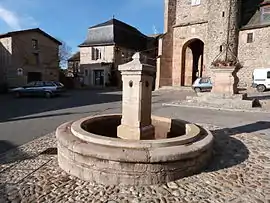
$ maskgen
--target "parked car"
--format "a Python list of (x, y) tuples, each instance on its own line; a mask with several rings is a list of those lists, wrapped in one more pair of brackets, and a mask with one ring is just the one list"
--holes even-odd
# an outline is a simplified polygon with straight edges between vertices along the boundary
[(253, 71), (253, 74), (252, 79), (253, 77), (252, 87), (257, 89), (258, 92), (263, 92), (270, 89), (270, 68), (258, 68)]
[(210, 77), (200, 77), (202, 78), (197, 78), (194, 82), (192, 86), (192, 89), (196, 92), (211, 91), (212, 89), (212, 83)]
[(11, 89), (10, 92), (16, 96), (16, 97), (29, 96), (45, 96), (46, 98), (50, 98), (53, 96), (59, 95), (66, 90), (63, 84), (59, 82), (49, 81), (34, 81), (36, 82), (31, 82), (26, 85), (25, 86)]

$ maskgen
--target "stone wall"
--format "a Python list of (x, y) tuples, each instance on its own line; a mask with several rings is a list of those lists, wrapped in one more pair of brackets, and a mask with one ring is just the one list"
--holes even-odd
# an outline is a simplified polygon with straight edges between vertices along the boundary
[(11, 64), (12, 45), (11, 37), (0, 38), (0, 84), (6, 82), (6, 72)]
[(175, 25), (176, 15), (176, 9), (177, 1), (175, 0), (165, 0), (164, 22), (164, 30), (165, 34), (162, 38), (162, 43), (158, 43), (162, 46), (162, 54), (160, 57), (160, 59), (157, 64), (159, 65), (158, 69), (160, 69), (158, 71), (160, 75), (159, 82), (156, 83), (160, 86), (171, 86), (172, 84), (172, 66), (173, 46), (173, 26)]
[[(240, 31), (238, 57), (240, 62), (243, 66), (243, 68), (239, 71), (238, 76), (240, 80), (239, 85), (241, 87), (250, 87), (250, 86), (252, 82), (252, 74), (254, 69), (257, 68), (263, 68), (270, 67), (270, 48), (269, 44), (270, 40), (270, 27), (265, 27), (265, 28), (246, 30), (244, 30)], [(253, 42), (251, 43), (247, 43), (247, 34), (249, 33), (253, 33)]]
[(222, 44), (226, 43), (231, 44), (231, 48), (233, 55), (237, 55), (238, 27), (239, 20), (238, 18), (239, 14), (238, 9), (239, 0), (201, 0), (199, 5), (191, 5), (191, 0), (181, 0), (175, 1), (165, 0), (165, 30), (166, 34), (163, 38), (162, 47), (162, 54), (160, 64), (160, 85), (181, 85), (182, 51), (185, 43), (192, 39), (199, 39), (204, 42), (204, 66), (206, 67), (204, 75), (211, 75), (210, 67), (212, 62), (220, 53)]
[(201, 0), (200, 4), (198, 5), (191, 5), (191, 0), (178, 0), (176, 6), (176, 25), (178, 25), (190, 23), (195, 23), (205, 21), (208, 19), (208, 0)]
[[(109, 83), (109, 78), (108, 74), (112, 74), (111, 70), (114, 71), (113, 76), (116, 81), (117, 84), (113, 84), (119, 86), (121, 83), (121, 75), (119, 71), (118, 70), (118, 66), (122, 64), (126, 63), (132, 60), (132, 57), (136, 51), (134, 50), (128, 49), (124, 47), (113, 45), (109, 45), (111, 46), (105, 46), (85, 47), (81, 47), (80, 50), (80, 68), (84, 75), (85, 81), (88, 81), (84, 84), (93, 86), (93, 70), (104, 70), (105, 76), (105, 83)], [(101, 54), (101, 58), (97, 60), (93, 60), (92, 57), (92, 52), (93, 48), (97, 49), (99, 50)], [(113, 64), (113, 66), (109, 65), (105, 66), (101, 66), (101, 63), (108, 63)], [(87, 77), (85, 74), (85, 69), (87, 69), (89, 74)]]
[[(59, 80), (59, 58), (58, 56), (59, 44), (49, 38), (38, 32), (32, 31), (34, 32), (22, 32), (19, 34), (15, 34), (10, 37), (0, 39), (1, 49), (1, 65), (2, 75), (9, 86), (19, 86), (23, 85), (27, 83), (27, 78), (28, 72), (40, 72), (42, 75), (42, 80)], [(38, 50), (33, 50), (32, 39), (36, 39), (38, 42)], [(18, 68), (23, 68), (23, 75), (19, 76), (17, 73)], [(38, 54), (38, 65), (36, 59), (35, 54)]]
[[(202, 23), (204, 24), (196, 24), (188, 26), (178, 26), (174, 28), (174, 34), (173, 38), (174, 42), (173, 49), (173, 67), (172, 74), (173, 82), (173, 86), (180, 86), (181, 84), (182, 64), (184, 47), (188, 45), (192, 40), (197, 39), (201, 40), (203, 43), (207, 42), (207, 23)], [(206, 58), (206, 54), (204, 54), (204, 58)]]
[[(209, 0), (209, 5), (208, 10), (209, 8), (208, 31), (208, 47), (207, 52), (208, 58), (207, 62), (206, 67), (210, 67), (212, 63), (220, 53), (222, 44), (230, 44), (230, 48), (234, 55), (238, 54), (237, 53), (238, 35), (239, 17), (239, 5), (238, 0)], [(225, 59), (226, 53), (219, 58), (221, 59)], [(229, 54), (227, 57), (230, 59), (233, 57)], [(222, 47), (223, 52), (226, 47)]]
[[(83, 64), (90, 64), (102, 62), (106, 62), (110, 63), (113, 62), (114, 58), (114, 45), (110, 45), (112, 46), (104, 46), (86, 47), (80, 47), (80, 63)], [(101, 55), (101, 59), (95, 60), (92, 59), (92, 54), (93, 48), (97, 49), (100, 51)]]

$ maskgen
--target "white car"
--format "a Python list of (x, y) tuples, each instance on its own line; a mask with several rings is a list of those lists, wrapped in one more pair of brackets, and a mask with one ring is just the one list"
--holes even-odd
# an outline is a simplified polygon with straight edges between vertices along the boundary
[(253, 71), (253, 74), (252, 79), (253, 77), (252, 87), (257, 89), (258, 92), (263, 92), (269, 89), (270, 89), (270, 68), (258, 68)]
[(211, 91), (212, 89), (212, 85), (213, 87), (210, 77), (200, 77), (202, 78), (197, 78), (194, 82), (192, 86), (192, 89), (196, 92)]

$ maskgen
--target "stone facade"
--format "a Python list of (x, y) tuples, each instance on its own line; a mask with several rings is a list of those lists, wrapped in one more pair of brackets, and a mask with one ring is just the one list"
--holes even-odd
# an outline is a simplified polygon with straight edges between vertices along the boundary
[[(110, 83), (110, 73), (111, 75), (113, 69), (118, 67), (118, 66), (131, 60), (132, 55), (135, 53), (135, 50), (128, 49), (123, 47), (121, 47), (114, 45), (110, 45), (106, 46), (104, 45), (102, 46), (80, 47), (80, 68), (83, 73), (84, 83), (85, 85), (90, 86), (104, 86), (109, 83)], [(103, 71), (104, 74), (103, 83), (98, 85), (95, 81), (96, 77), (95, 76), (95, 71)], [(94, 51), (97, 50), (99, 54), (97, 58), (94, 56), (93, 51)], [(117, 78), (120, 78), (120, 75), (118, 75)]]
[(123, 22), (113, 18), (113, 19), (97, 25), (90, 27), (85, 41), (79, 46), (80, 48), (81, 67), (84, 72), (84, 84), (88, 86), (116, 86), (120, 87), (122, 84), (120, 72), (118, 70), (118, 66), (130, 61), (135, 52), (142, 52), (151, 58), (153, 64), (156, 65), (157, 46), (158, 47), (156, 36), (147, 36), (143, 34), (135, 28)]
[[(239, 86), (249, 87), (252, 82), (252, 73), (254, 68), (265, 67), (269, 66), (269, 59), (270, 55), (267, 36), (270, 30), (268, 26), (270, 22), (265, 22), (261, 20), (262, 11), (256, 8), (270, 5), (248, 0), (243, 6), (239, 0), (165, 0), (164, 27), (165, 32), (159, 41), (159, 47), (160, 51), (159, 55), (157, 73), (159, 77), (156, 83), (157, 87), (166, 86), (190, 86), (197, 77), (204, 76), (212, 76), (211, 65), (216, 59), (225, 60), (223, 59), (232, 60), (238, 59), (243, 67), (238, 74), (240, 81)], [(253, 42), (247, 43), (247, 33), (253, 33)], [(254, 18), (259, 19), (257, 22)]]
[[(239, 36), (239, 50), (238, 57), (240, 61), (243, 65), (243, 68), (238, 72), (239, 84), (241, 86), (248, 87), (251, 83), (248, 81), (252, 81), (252, 73), (255, 68), (261, 68), (270, 67), (270, 48), (269, 44), (270, 40), (270, 27), (263, 27), (265, 28), (253, 29), (241, 30)], [(247, 43), (247, 39), (248, 35), (252, 33), (253, 35), (253, 42), (251, 43)]]
[(12, 46), (11, 41), (11, 37), (3, 37), (5, 38), (0, 38), (0, 84), (2, 84), (6, 81), (6, 77), (5, 74), (7, 70), (10, 66), (11, 64)]
[[(35, 80), (48, 80), (57, 81), (59, 78), (59, 46), (61, 43), (44, 32), (39, 29), (30, 29), (32, 30), (27, 30), (12, 32), (2, 35), (0, 35), (0, 49), (1, 57), (0, 66), (1, 80), (7, 84), (12, 87), (25, 85), (28, 82)], [(18, 74), (19, 70), (21, 74)]]
[(77, 52), (71, 56), (68, 60), (67, 76), (70, 77), (77, 77), (81, 75), (82, 74), (80, 68), (80, 52)]

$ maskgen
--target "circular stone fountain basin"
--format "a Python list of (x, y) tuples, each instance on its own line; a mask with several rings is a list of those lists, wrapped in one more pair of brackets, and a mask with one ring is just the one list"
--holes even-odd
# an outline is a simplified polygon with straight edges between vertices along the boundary
[(117, 128), (121, 122), (121, 115), (104, 115), (100, 116), (90, 117), (77, 121), (64, 124), (57, 129), (56, 133), (58, 144), (58, 159), (60, 167), (68, 173), (87, 181), (92, 181), (107, 185), (145, 185), (160, 184), (182, 178), (199, 172), (206, 167), (212, 154), (213, 136), (209, 131), (203, 129), (196, 125), (181, 120), (177, 120), (152, 116), (152, 123), (155, 128), (155, 137), (150, 140), (142, 140), (136, 141), (117, 138)]

